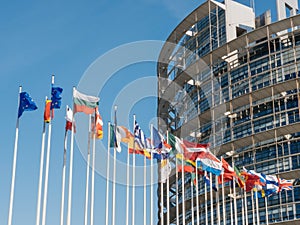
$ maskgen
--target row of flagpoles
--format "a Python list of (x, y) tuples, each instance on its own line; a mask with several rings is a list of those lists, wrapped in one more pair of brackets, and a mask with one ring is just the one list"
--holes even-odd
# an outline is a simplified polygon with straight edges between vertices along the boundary
[[(170, 205), (170, 175), (173, 169), (171, 163), (175, 164), (176, 202), (176, 223), (185, 225), (186, 212), (185, 187), (186, 173), (190, 176), (191, 195), (190, 200), (192, 225), (195, 221), (200, 225), (199, 184), (199, 174), (204, 182), (205, 224), (208, 225), (208, 202), (210, 202), (210, 222), (214, 224), (213, 190), (216, 190), (215, 198), (218, 224), (221, 224), (220, 212), (219, 185), (221, 185), (221, 197), (223, 206), (222, 221), (226, 224), (227, 213), (226, 208), (224, 182), (233, 182), (229, 195), (233, 197), (230, 201), (230, 211), (231, 221), (237, 221), (236, 182), (243, 193), (242, 215), (244, 224), (248, 225), (247, 202), (247, 192), (251, 192), (253, 218), (253, 224), (259, 224), (258, 198), (273, 195), (284, 190), (291, 190), (294, 180), (285, 180), (273, 175), (266, 175), (244, 169), (242, 173), (235, 167), (233, 161), (231, 167), (223, 158), (219, 159), (209, 151), (209, 144), (192, 143), (181, 139), (167, 132), (166, 138), (156, 129), (151, 124), (150, 133), (150, 138), (147, 138), (137, 122), (134, 114), (133, 121), (133, 131), (131, 132), (126, 127), (117, 125), (117, 106), (114, 110), (114, 123), (108, 123), (108, 146), (106, 194), (105, 224), (116, 225), (116, 210), (117, 206), (116, 197), (116, 166), (117, 152), (121, 152), (121, 143), (127, 144), (126, 191), (126, 213), (125, 224), (129, 225), (130, 209), (132, 225), (135, 225), (135, 210), (136, 196), (135, 192), (136, 180), (135, 168), (136, 162), (136, 154), (144, 155), (144, 165), (143, 224), (147, 225), (147, 182), (146, 159), (150, 159), (150, 225), (154, 225), (154, 208), (153, 199), (154, 169), (153, 160), (157, 159), (160, 164), (160, 178), (159, 182), (160, 196), (160, 225), (171, 224)], [(88, 148), (87, 154), (84, 221), (84, 225), (90, 224), (94, 225), (95, 166), (96, 139), (103, 139), (103, 122), (98, 110), (99, 98), (84, 94), (73, 88), (73, 110), (67, 106), (66, 119), (66, 127), (64, 149), (64, 161), (62, 171), (62, 190), (60, 220), (60, 225), (71, 224), (72, 200), (73, 159), (75, 124), (73, 115), (79, 111), (89, 115)], [(54, 76), (52, 76), (51, 89), (51, 99), (46, 99), (45, 106), (41, 150), (36, 219), (36, 225), (46, 225), (48, 180), (51, 146), (51, 121), (54, 115), (52, 110), (61, 108), (61, 96), (63, 89), (54, 85)], [(12, 224), (14, 193), (18, 140), (19, 120), (24, 111), (32, 111), (38, 108), (27, 92), (23, 92), (20, 86), (19, 97), (19, 105), (16, 129), (12, 174), (8, 221), (8, 225)], [(65, 204), (67, 144), (68, 130), (71, 130), (69, 165), (68, 196), (66, 220), (64, 214)], [(109, 220), (110, 216), (109, 203), (110, 184), (109, 179), (110, 169), (113, 170), (111, 209), (111, 224)], [(109, 157), (111, 148), (113, 148), (113, 164), (111, 169)], [(130, 184), (130, 153), (132, 157), (132, 184)], [(130, 185), (132, 191), (131, 208), (129, 204), (129, 197)], [(45, 158), (46, 127), (48, 136), (46, 154)], [(255, 195), (256, 206), (254, 206), (253, 192)], [(181, 191), (181, 210), (179, 195)], [(196, 198), (196, 216), (194, 208)], [(181, 172), (181, 184), (179, 183), (180, 179)], [(196, 192), (194, 197), (194, 187)], [(257, 211), (253, 212), (255, 207)]]

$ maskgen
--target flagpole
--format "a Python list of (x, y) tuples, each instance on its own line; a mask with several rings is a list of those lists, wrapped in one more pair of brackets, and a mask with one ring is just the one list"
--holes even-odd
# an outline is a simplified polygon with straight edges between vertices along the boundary
[[(69, 172), (69, 176), (68, 193), (68, 203), (67, 220), (67, 225), (71, 225), (71, 215), (72, 197), (72, 185), (73, 167), (73, 160), (74, 142), (74, 112), (73, 110), (72, 123), (71, 141), (70, 146), (70, 157)], [(73, 93), (72, 97), (73, 99), (75, 87), (73, 87)], [(73, 105), (74, 107), (74, 104)]]
[[(40, 162), (39, 182), (38, 191), (37, 211), (36, 216), (36, 225), (39, 225), (40, 223), (40, 218), (41, 200), (42, 187), (43, 173), (43, 168), (44, 158), (45, 144), (46, 124), (44, 119), (43, 124), (42, 141), (41, 151)], [(47, 96), (45, 99), (45, 103), (47, 100)], [(45, 106), (46, 108), (46, 103)]]
[(194, 189), (193, 185), (194, 187), (193, 183), (193, 179), (191, 179), (191, 210), (192, 220), (192, 224), (194, 225), (194, 202), (193, 197), (194, 199), (193, 192), (193, 187)]
[(94, 116), (94, 122), (93, 120), (94, 126), (94, 128), (92, 130), (93, 143), (92, 156), (92, 167), (91, 188), (91, 198), (90, 215), (90, 225), (94, 225), (94, 203), (95, 185), (95, 167), (96, 149), (96, 145), (95, 147), (96, 139), (96, 112)]
[[(12, 174), (11, 186), (10, 197), (9, 211), (8, 218), (8, 225), (11, 225), (12, 223), (13, 204), (14, 198), (14, 190), (15, 182), (16, 166), (17, 160), (18, 142), (19, 124), (19, 116), (17, 117), (16, 126), (15, 138), (14, 149), (13, 163)], [(19, 86), (19, 90), (18, 105), (19, 107), (20, 101), (20, 94), (22, 91), (22, 86)]]
[(233, 220), (233, 210), (232, 195), (232, 188), (230, 183), (230, 197), (231, 195), (230, 200), (230, 211), (231, 225), (233, 225), (234, 221)]
[[(224, 171), (221, 175), (222, 179), (222, 195), (223, 211), (223, 221), (224, 225), (226, 225), (226, 204), (225, 197), (224, 182)], [(223, 157), (221, 157), (221, 162), (223, 162)]]
[(147, 177), (146, 168), (146, 158), (144, 155), (144, 225), (146, 225), (146, 209), (147, 205), (145, 204), (147, 204), (146, 199), (146, 193), (147, 195), (146, 188), (146, 175)]
[[(217, 215), (217, 219), (218, 225), (221, 225), (220, 216), (220, 210), (219, 195), (219, 187), (220, 186), (216, 185), (218, 188), (216, 194), (216, 201)], [(215, 184), (218, 184), (218, 176), (215, 176)]]
[(85, 208), (84, 221), (84, 225), (88, 225), (88, 209), (89, 191), (89, 181), (90, 161), (90, 139), (92, 134), (91, 129), (91, 115), (89, 115), (89, 121), (88, 140), (87, 157), (86, 174), (86, 185), (85, 190), (86, 188), (85, 197)]
[[(175, 171), (176, 175), (175, 174), (176, 178), (176, 222), (177, 220), (176, 225), (179, 225), (179, 206), (178, 208), (179, 204), (179, 195), (178, 197), (179, 192), (178, 177), (178, 167), (177, 156), (175, 156), (175, 165), (176, 165), (175, 169), (176, 173)], [(199, 225), (198, 223), (197, 225)]]
[(67, 129), (65, 130), (64, 145), (64, 149), (63, 162), (62, 179), (62, 195), (61, 204), (60, 221), (60, 225), (63, 225), (64, 223), (64, 210), (65, 194), (65, 184), (66, 168), (66, 159), (67, 143)]
[(130, 175), (130, 160), (129, 147), (129, 143), (127, 146), (127, 160), (126, 177), (126, 225), (129, 225), (129, 191)]
[[(167, 225), (170, 225), (170, 198), (169, 194), (170, 196), (169, 192), (170, 188), (169, 186), (170, 184), (169, 179), (169, 175), (167, 177), (167, 185), (166, 190), (167, 188), (166, 192), (167, 190)], [(167, 158), (167, 163), (168, 169), (169, 167), (169, 158)], [(167, 130), (167, 141), (168, 139), (169, 134)], [(168, 170), (168, 174), (169, 172), (169, 168)]]
[(196, 208), (197, 212), (196, 210), (197, 214), (196, 216), (197, 220), (196, 218), (197, 222), (197, 225), (201, 224), (200, 223), (199, 212), (199, 195), (198, 184), (199, 186), (198, 177), (198, 169), (197, 164), (198, 164), (196, 160), (196, 169), (195, 167), (196, 175), (196, 204), (197, 210)]
[[(204, 190), (205, 194), (205, 224), (208, 225), (208, 213), (207, 198), (207, 185), (206, 181), (204, 185), (205, 191)], [(204, 172), (205, 179), (206, 179), (207, 173), (207, 171)]]
[[(44, 189), (43, 204), (42, 221), (42, 225), (45, 225), (46, 223), (47, 202), (48, 186), (48, 182), (50, 162), (51, 143), (51, 139), (52, 123), (52, 119), (53, 113), (50, 106), (50, 115), (48, 127), (48, 135), (47, 148), (46, 159), (45, 172)], [(52, 75), (51, 84), (52, 87), (54, 83), (54, 75)], [(52, 105), (52, 102), (51, 103)]]
[(162, 172), (162, 163), (160, 166), (160, 174), (161, 172), (160, 177), (161, 175), (160, 182), (161, 197), (160, 201), (161, 199), (160, 213), (161, 221), (161, 225), (164, 225), (164, 209), (163, 211), (164, 207), (164, 195), (163, 197), (164, 193), (163, 188), (162, 175), (163, 177)]
[[(106, 223), (104, 224), (108, 225), (109, 224), (108, 221), (109, 211), (108, 213), (109, 205), (109, 180), (110, 175), (109, 171), (110, 167), (110, 143), (111, 145), (110, 140), (111, 139), (110, 134), (111, 123), (109, 121), (108, 124), (108, 137), (107, 154), (107, 165), (106, 182), (106, 210), (105, 219)], [(127, 223), (126, 225), (128, 225)]]
[(214, 216), (213, 209), (213, 195), (212, 190), (213, 192), (212, 187), (212, 173), (210, 173), (210, 201), (211, 215), (211, 225), (214, 225), (214, 219), (213, 214)]
[(256, 222), (255, 215), (255, 208), (253, 196), (253, 188), (251, 191), (252, 208), (252, 215), (253, 225), (257, 224), (256, 223), (255, 220)]
[[(113, 173), (113, 185), (112, 202), (112, 225), (115, 225), (115, 213), (116, 197), (116, 152), (117, 150), (115, 144), (114, 146), (114, 156)], [(116, 120), (117, 107), (115, 104), (114, 109), (114, 133), (116, 136), (116, 131), (117, 127)]]
[[(233, 178), (233, 193), (234, 191), (233, 195), (234, 197), (233, 199), (234, 203), (233, 201), (234, 207), (234, 212), (235, 220), (235, 224), (238, 225), (237, 210), (237, 206), (236, 195), (237, 197), (236, 192), (236, 181), (234, 177)], [(234, 160), (232, 157), (232, 168), (234, 168)]]
[[(132, 168), (133, 172), (132, 170), (132, 224), (134, 225), (135, 223), (135, 141), (133, 145), (134, 153), (132, 156), (133, 157)], [(133, 118), (133, 132), (134, 134), (135, 126), (136, 116), (134, 113)]]
[(246, 190), (246, 186), (245, 185), (247, 184), (244, 184), (243, 192), (244, 194), (244, 202), (245, 208), (244, 206), (245, 212), (245, 219), (246, 223), (244, 224), (248, 225), (248, 216), (247, 201), (247, 194), (245, 188)]
[(185, 186), (184, 188), (185, 183), (184, 168), (184, 155), (182, 152), (182, 211), (183, 225), (185, 225)]
[[(150, 180), (151, 178), (150, 185), (150, 225), (153, 225), (153, 184), (154, 186), (153, 177), (153, 148), (151, 152), (150, 170)], [(153, 124), (151, 124), (150, 127), (151, 127), (150, 132), (151, 144), (152, 149), (153, 147)]]
[(265, 209), (266, 213), (265, 211), (266, 215), (266, 225), (269, 225), (268, 210), (267, 211), (268, 206), (268, 201), (266, 196), (265, 198)]
[(258, 194), (257, 187), (255, 191), (256, 193), (256, 209), (257, 223), (259, 225), (260, 224), (259, 211), (258, 198)]

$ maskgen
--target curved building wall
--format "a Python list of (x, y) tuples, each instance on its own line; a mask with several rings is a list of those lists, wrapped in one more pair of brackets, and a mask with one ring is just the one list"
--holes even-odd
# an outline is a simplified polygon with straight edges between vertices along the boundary
[[(244, 34), (228, 42), (226, 38), (226, 10), (216, 5), (209, 5), (205, 3), (188, 16), (171, 34), (161, 52), (158, 65), (159, 89), (158, 107), (159, 127), (163, 130), (167, 130), (184, 139), (201, 143), (210, 143), (212, 152), (219, 157), (223, 157), (229, 162), (240, 168), (254, 169), (256, 172), (279, 176), (286, 179), (300, 178), (300, 28), (300, 14), (296, 16), (273, 23)], [(182, 180), (180, 175), (177, 189), (174, 174), (170, 178), (169, 190), (164, 185), (164, 207), (170, 202), (170, 218), (171, 224), (177, 224), (176, 211), (178, 209), (180, 225), (184, 217), (187, 224), (192, 224), (191, 220), (199, 212), (200, 224), (217, 224), (225, 219), (228, 225), (237, 219), (238, 224), (244, 224), (247, 216), (249, 224), (269, 224), (276, 223), (289, 224), (300, 223), (300, 186), (295, 186), (292, 191), (283, 191), (271, 197), (258, 199), (257, 205), (251, 193), (236, 199), (229, 197), (229, 187), (225, 188), (225, 196), (224, 201), (220, 192), (212, 192), (212, 209), (210, 199), (205, 201), (205, 187), (203, 178), (199, 177), (198, 189), (199, 193), (199, 208), (197, 212), (195, 187), (191, 188), (191, 179), (189, 175), (185, 176), (185, 197), (182, 196)], [(183, 199), (185, 199), (185, 212), (182, 211)], [(176, 196), (179, 196), (179, 204), (176, 204)], [(165, 222), (167, 215), (166, 210), (164, 216)], [(208, 6), (210, 10), (204, 11)], [(246, 206), (243, 201), (247, 202)]]

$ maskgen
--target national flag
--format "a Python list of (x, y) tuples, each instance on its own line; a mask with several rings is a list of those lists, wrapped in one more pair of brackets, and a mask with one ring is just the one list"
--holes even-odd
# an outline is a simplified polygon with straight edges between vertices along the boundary
[(97, 106), (98, 106), (99, 98), (94, 96), (84, 95), (86, 94), (81, 93), (75, 89), (74, 90), (73, 94), (74, 106), (74, 114), (78, 112), (83, 112), (87, 114), (92, 114), (94, 113)]
[(51, 114), (51, 102), (53, 101), (49, 100), (46, 100), (44, 112), (44, 122), (49, 123), (53, 117), (53, 109)]
[(209, 178), (208, 174), (207, 174), (203, 176), (204, 181), (207, 185), (209, 188), (211, 184), (212, 184), (212, 188), (214, 191), (218, 191), (218, 190), (215, 184), (212, 183), (211, 182), (210, 178)]
[(98, 106), (95, 111), (95, 117), (92, 117), (92, 129), (94, 132), (95, 130), (96, 138), (101, 139), (103, 138), (103, 121), (98, 109)]
[(51, 105), (51, 109), (60, 109), (61, 105), (61, 99), (62, 99), (61, 95), (63, 90), (61, 87), (52, 87), (51, 92), (51, 101), (52, 101)]
[(177, 168), (178, 172), (182, 172), (182, 170), (185, 172), (191, 173), (195, 173), (195, 162), (187, 159), (185, 159), (183, 154), (176, 154), (176, 157), (178, 161), (178, 166)]
[(165, 183), (171, 172), (172, 168), (170, 162), (168, 160), (164, 160), (161, 162), (160, 173), (160, 182)]
[(235, 165), (234, 168), (234, 169), (237, 176), (237, 180), (239, 187), (244, 188), (245, 186), (245, 180), (243, 176), (242, 176), (240, 171), (239, 170)]
[(196, 164), (197, 162), (197, 167), (202, 169), (203, 170), (211, 173), (218, 176), (222, 173), (223, 169), (222, 166), (222, 162), (214, 155), (208, 149), (205, 151), (198, 152), (197, 159)]
[(136, 122), (138, 121), (135, 121), (134, 134), (136, 144), (140, 147), (138, 148), (145, 149), (151, 149), (151, 146), (149, 141), (147, 141), (147, 139), (143, 131), (140, 127), (138, 123)]
[(76, 133), (75, 121), (73, 121), (73, 113), (71, 108), (67, 105), (66, 108), (66, 114), (65, 118), (66, 120), (66, 124), (65, 129), (68, 130), (72, 130), (72, 121), (74, 124), (74, 133)]
[(21, 117), (24, 111), (33, 111), (37, 109), (36, 103), (33, 100), (29, 95), (27, 92), (21, 92), (19, 95), (19, 101), (18, 118), (20, 118)]
[(278, 178), (279, 187), (279, 191), (284, 190), (291, 190), (293, 189), (293, 185), (295, 181), (295, 179), (288, 180), (280, 178)]
[(222, 163), (223, 172), (223, 176), (222, 178), (222, 173), (218, 178), (218, 183), (221, 184), (222, 184), (222, 181), (227, 182), (231, 181), (235, 178), (237, 181), (238, 177), (239, 176), (237, 176), (235, 171), (228, 163), (224, 158), (221, 159)]
[(172, 147), (171, 145), (167, 143), (167, 142), (163, 136), (157, 129), (153, 127), (152, 134), (153, 132), (153, 149), (158, 153), (169, 153), (171, 151)]
[(280, 191), (279, 187), (279, 183), (278, 183), (279, 181), (277, 177), (278, 176), (272, 175), (268, 175), (262, 174), (262, 175), (264, 178), (266, 182), (265, 186), (263, 187), (265, 194), (266, 197), (269, 197), (279, 192)]
[(251, 170), (247, 170), (247, 169), (243, 167), (243, 171), (241, 172), (242, 176), (246, 177), (245, 178), (245, 180), (246, 192), (247, 192), (251, 191), (254, 187), (265, 186), (266, 182), (265, 178), (260, 174), (255, 172), (256, 171)]
[(185, 147), (185, 151), (184, 155), (186, 159), (189, 159), (195, 162), (198, 157), (198, 155), (204, 154), (202, 153), (209, 150), (209, 144), (204, 144), (191, 142), (184, 140), (183, 139), (183, 143)]
[(182, 153), (186, 152), (186, 148), (182, 140), (176, 136), (170, 133), (169, 134), (168, 140), (169, 138), (168, 142), (172, 148), (172, 153), (176, 155), (178, 153), (184, 154)]

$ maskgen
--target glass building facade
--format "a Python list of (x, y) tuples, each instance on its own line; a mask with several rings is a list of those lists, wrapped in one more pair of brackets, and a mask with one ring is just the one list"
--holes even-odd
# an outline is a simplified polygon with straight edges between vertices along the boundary
[[(256, 28), (244, 26), (236, 27), (236, 38), (228, 40), (226, 8), (214, 1), (207, 1), (186, 17), (170, 35), (160, 54), (158, 65), (158, 108), (159, 126), (162, 131), (168, 131), (183, 139), (201, 143), (210, 143), (210, 150), (219, 158), (223, 157), (240, 169), (244, 166), (248, 169), (261, 173), (278, 176), (285, 179), (295, 179), (300, 178), (300, 28), (300, 14)], [(160, 211), (160, 224), (169, 220), (171, 224), (197, 224), (226, 224), (236, 224), (240, 225), (251, 224), (300, 224), (300, 186), (296, 185), (292, 191), (283, 191), (268, 198), (259, 198), (256, 206), (252, 203), (256, 201), (250, 193), (245, 194), (237, 186), (237, 191), (241, 194), (242, 198), (230, 198), (228, 183), (224, 200), (219, 192), (210, 193), (206, 202), (204, 196), (205, 191), (203, 178), (199, 176), (198, 189), (191, 187), (191, 177), (187, 174), (183, 180), (180, 174), (177, 185), (174, 170), (170, 177), (168, 185), (164, 185), (163, 192), (158, 190), (159, 197), (163, 193), (163, 212)], [(198, 191), (199, 208), (196, 207), (196, 197)], [(185, 191), (183, 197), (182, 186), (184, 181)], [(196, 213), (201, 220), (197, 223)], [(167, 214), (167, 204), (171, 205)], [(171, 160), (175, 169), (175, 160)], [(175, 204), (178, 198), (179, 204)]]

